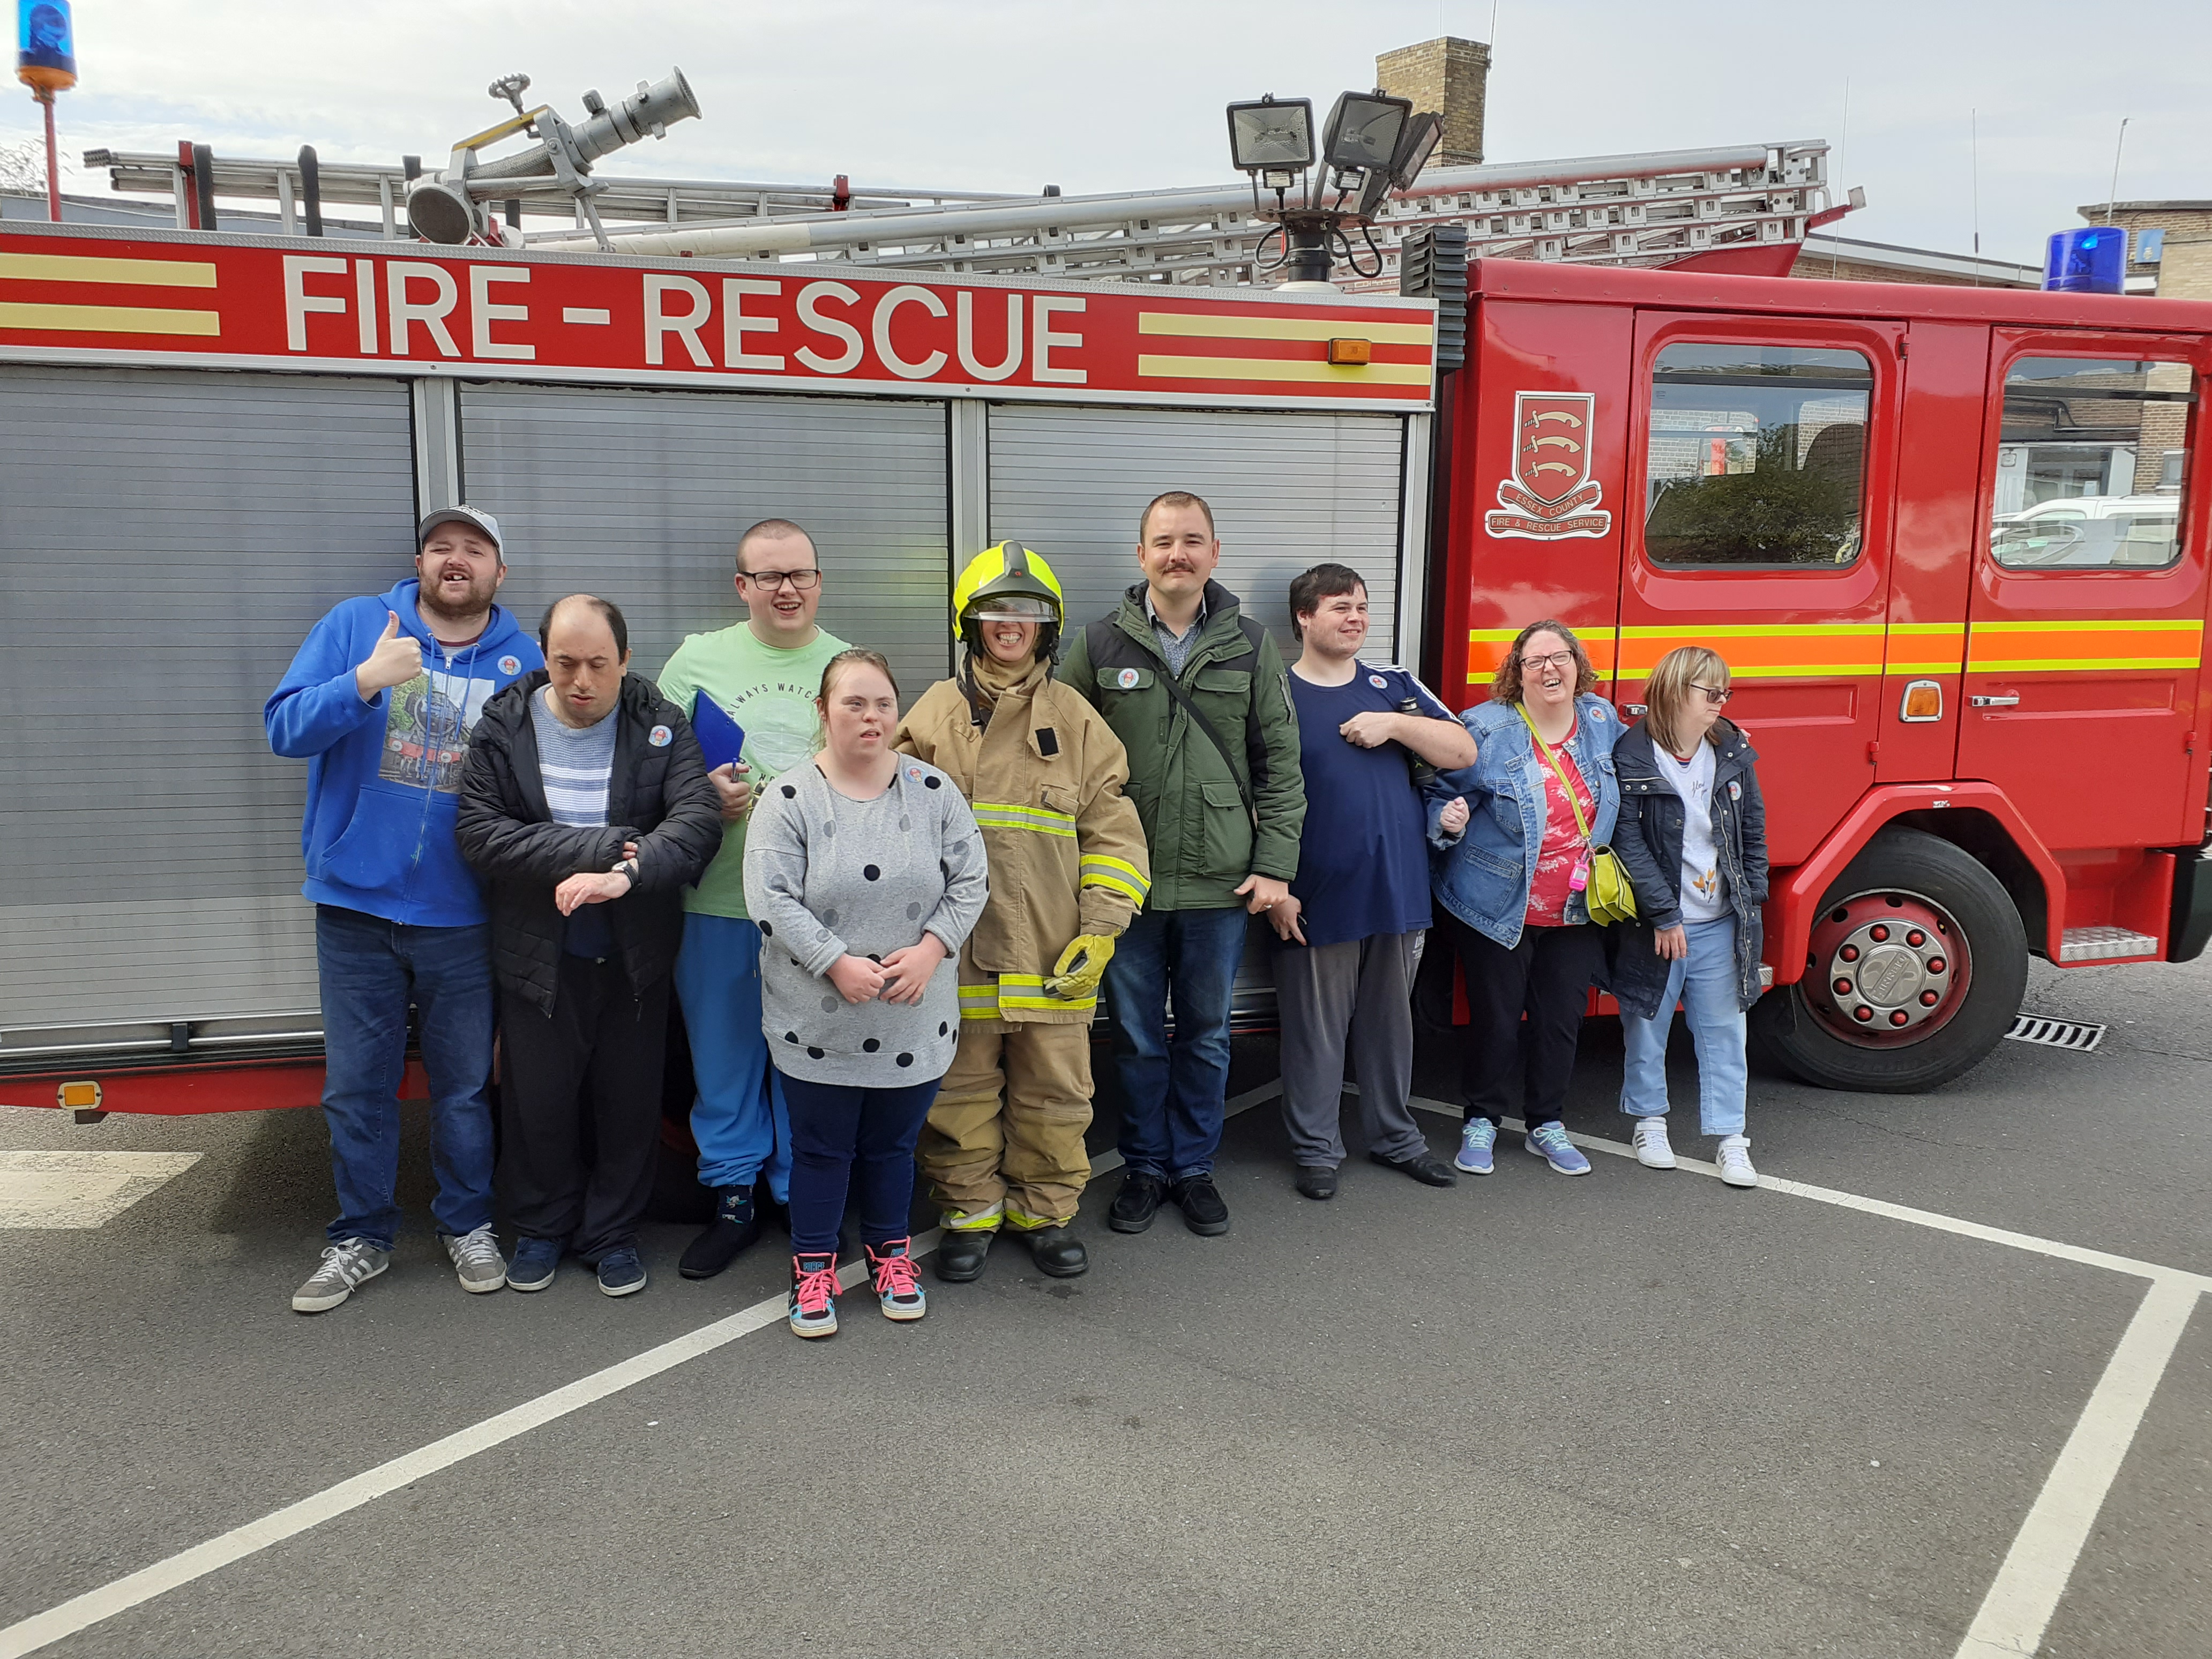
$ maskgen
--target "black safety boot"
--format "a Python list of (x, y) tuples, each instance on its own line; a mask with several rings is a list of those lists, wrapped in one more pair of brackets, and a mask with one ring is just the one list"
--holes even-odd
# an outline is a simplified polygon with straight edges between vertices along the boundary
[(986, 1258), (996, 1230), (989, 1228), (957, 1229), (948, 1227), (944, 1230), (934, 1255), (934, 1272), (942, 1283), (967, 1283), (979, 1278), (984, 1267)]
[(751, 1187), (720, 1188), (720, 1202), (714, 1220), (691, 1242), (680, 1258), (678, 1272), (685, 1279), (702, 1279), (714, 1277), (727, 1268), (737, 1255), (759, 1238), (763, 1225)]
[(1126, 1176), (1108, 1212), (1109, 1225), (1115, 1231), (1129, 1234), (1141, 1233), (1152, 1224), (1164, 1192), (1164, 1183), (1158, 1176), (1133, 1171)]
[(1088, 1267), (1087, 1251), (1082, 1242), (1073, 1235), (1064, 1224), (1054, 1224), (1033, 1229), (1024, 1229), (1018, 1233), (1031, 1252), (1033, 1261), (1041, 1272), (1055, 1278), (1071, 1278), (1083, 1274)]
[(1170, 1184), (1167, 1196), (1181, 1208), (1187, 1225), (1194, 1233), (1209, 1237), (1224, 1234), (1230, 1230), (1230, 1215), (1226, 1206), (1210, 1174), (1188, 1177)]
[(1331, 1167), (1300, 1165), (1295, 1181), (1296, 1190), (1309, 1200), (1327, 1200), (1334, 1198), (1338, 1192), (1339, 1180), (1337, 1170)]

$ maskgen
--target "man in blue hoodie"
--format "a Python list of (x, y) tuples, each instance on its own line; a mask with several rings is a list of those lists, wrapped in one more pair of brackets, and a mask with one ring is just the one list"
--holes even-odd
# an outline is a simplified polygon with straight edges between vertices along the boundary
[(420, 1048), (432, 1096), (433, 1164), (440, 1191), (432, 1212), (465, 1291), (494, 1291), (506, 1284), (506, 1266), (492, 1230), (493, 1130), (486, 1091), (493, 1054), (494, 1001), (486, 898), (455, 841), (458, 793), (471, 730), (487, 701), (517, 679), (544, 666), (538, 646), (493, 599), (507, 573), (499, 526), (490, 514), (461, 505), (430, 513), (419, 525), (416, 574), (379, 597), (344, 600), (317, 623), (264, 710), (274, 752), (311, 762), (302, 840), (307, 877), (302, 893), (316, 905), (318, 959), (326, 1057), (325, 1108), (339, 1206), (319, 1267), (292, 1297), (296, 1311), (325, 1312), (386, 1268), (400, 1213), (394, 1200), (401, 1128), (396, 1093), (403, 1077), (410, 1002), (418, 1010)]

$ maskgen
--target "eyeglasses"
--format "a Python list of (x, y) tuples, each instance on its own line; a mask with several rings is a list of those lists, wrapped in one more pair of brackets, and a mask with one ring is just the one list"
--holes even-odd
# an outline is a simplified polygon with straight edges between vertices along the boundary
[(1524, 656), (1520, 660), (1524, 671), (1539, 671), (1547, 666), (1564, 669), (1574, 662), (1574, 653), (1569, 650), (1540, 656)]
[(1719, 705), (1727, 703), (1734, 694), (1732, 687), (1716, 690), (1692, 682), (1693, 689), (1702, 693), (1705, 699), (1713, 704)]
[(818, 568), (805, 568), (786, 572), (769, 571), (756, 573), (740, 571), (738, 574), (749, 582), (755, 584), (768, 591), (773, 592), (787, 581), (795, 591), (810, 591), (817, 586), (822, 574)]

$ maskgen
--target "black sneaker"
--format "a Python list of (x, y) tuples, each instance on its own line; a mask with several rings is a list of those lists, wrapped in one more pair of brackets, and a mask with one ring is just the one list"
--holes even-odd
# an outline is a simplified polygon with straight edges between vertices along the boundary
[(1034, 1264), (1046, 1275), (1062, 1279), (1079, 1276), (1088, 1269), (1087, 1252), (1084, 1244), (1063, 1224), (1054, 1224), (1036, 1228), (1020, 1230), (1018, 1234), (1030, 1250)]
[(988, 1252), (996, 1230), (992, 1228), (957, 1229), (946, 1226), (934, 1253), (934, 1272), (942, 1283), (968, 1283), (979, 1278), (983, 1269)]
[(1369, 1154), (1373, 1162), (1398, 1170), (1425, 1184), (1435, 1187), (1452, 1187), (1456, 1185), (1456, 1176), (1451, 1167), (1431, 1153), (1425, 1152), (1402, 1160), (1387, 1158), (1378, 1154)]
[(715, 1219), (690, 1243), (679, 1261), (678, 1274), (691, 1280), (714, 1277), (727, 1268), (738, 1255), (760, 1237), (763, 1224), (752, 1187), (720, 1188), (720, 1202)]
[(1127, 1175), (1109, 1209), (1108, 1218), (1109, 1227), (1118, 1232), (1131, 1234), (1142, 1233), (1152, 1225), (1164, 1195), (1164, 1184), (1158, 1176), (1133, 1171)]
[(1226, 1206), (1209, 1174), (1188, 1177), (1173, 1183), (1168, 1189), (1168, 1197), (1182, 1209), (1187, 1226), (1194, 1233), (1208, 1237), (1222, 1235), (1230, 1230), (1230, 1218)]
[(1328, 1200), (1337, 1194), (1339, 1183), (1337, 1172), (1334, 1168), (1301, 1165), (1298, 1169), (1295, 1183), (1297, 1192), (1310, 1200)]

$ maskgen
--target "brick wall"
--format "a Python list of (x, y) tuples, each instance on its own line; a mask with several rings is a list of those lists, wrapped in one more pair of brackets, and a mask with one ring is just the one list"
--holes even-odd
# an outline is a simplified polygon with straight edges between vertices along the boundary
[(1447, 36), (1384, 53), (1376, 59), (1376, 83), (1385, 92), (1411, 100), (1417, 112), (1435, 112), (1442, 117), (1441, 141), (1430, 160), (1437, 166), (1477, 165), (1482, 161), (1484, 116), (1490, 49), (1485, 43)]

